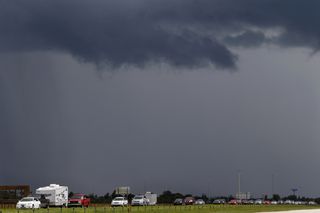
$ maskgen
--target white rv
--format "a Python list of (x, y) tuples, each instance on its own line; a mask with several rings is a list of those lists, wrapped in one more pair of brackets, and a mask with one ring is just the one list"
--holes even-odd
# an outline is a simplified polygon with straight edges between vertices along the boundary
[(146, 191), (145, 196), (149, 201), (148, 205), (156, 205), (157, 203), (157, 194), (151, 193), (152, 192), (147, 192)]
[(41, 187), (37, 189), (36, 190), (36, 194), (40, 196), (42, 195), (43, 196), (50, 201), (50, 206), (67, 206), (68, 204), (68, 187), (66, 186), (61, 186), (57, 184), (50, 184), (49, 186)]

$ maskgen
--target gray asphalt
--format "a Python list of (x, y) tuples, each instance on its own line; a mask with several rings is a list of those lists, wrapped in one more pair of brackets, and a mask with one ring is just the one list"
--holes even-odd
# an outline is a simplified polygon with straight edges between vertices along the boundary
[[(320, 213), (320, 209), (312, 209), (310, 210), (297, 210), (283, 211), (277, 211), (277, 213)], [(265, 213), (272, 213), (270, 212), (262, 212)]]

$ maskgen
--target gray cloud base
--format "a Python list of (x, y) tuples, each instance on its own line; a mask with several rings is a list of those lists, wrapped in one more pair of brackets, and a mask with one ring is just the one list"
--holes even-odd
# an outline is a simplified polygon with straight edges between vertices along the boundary
[[(0, 39), (1, 51), (29, 51), (48, 50), (68, 52), (82, 61), (119, 66), (125, 64), (129, 64), (141, 66), (148, 62), (164, 61), (173, 65), (190, 67), (205, 66), (213, 64), (221, 68), (235, 68), (237, 57), (225, 45), (248, 46), (259, 45), (265, 41), (263, 33), (253, 34), (250, 28), (255, 27), (263, 30), (278, 27), (283, 28), (284, 32), (272, 42), (287, 46), (305, 46), (317, 50), (319, 45), (319, 14), (317, 10), (320, 6), (320, 2), (315, 0), (305, 1), (294, 0), (286, 1), (264, 0), (259, 1), (249, 0), (211, 0), (199, 1), (185, 0), (171, 1), (143, 0), (133, 1), (123, 0), (117, 1), (113, 0), (107, 1), (98, 0), (88, 1), (81, 0), (61, 1), (47, 1), (33, 0), (27, 1), (9, 0), (0, 2)], [(246, 32), (236, 39), (231, 37), (228, 32)], [(221, 35), (227, 39), (220, 39)]]

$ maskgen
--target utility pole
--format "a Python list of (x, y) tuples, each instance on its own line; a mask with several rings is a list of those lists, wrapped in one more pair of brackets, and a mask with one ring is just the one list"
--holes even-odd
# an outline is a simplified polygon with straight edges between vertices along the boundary
[(274, 192), (274, 174), (272, 174), (272, 195), (270, 196), (273, 196)]
[(238, 193), (240, 197), (241, 189), (241, 173), (242, 172), (238, 171)]

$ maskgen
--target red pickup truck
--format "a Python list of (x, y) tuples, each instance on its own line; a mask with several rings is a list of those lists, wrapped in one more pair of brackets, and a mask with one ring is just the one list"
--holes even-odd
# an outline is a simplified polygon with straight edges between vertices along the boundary
[(90, 203), (90, 197), (89, 199), (86, 195), (78, 193), (79, 194), (74, 194), (73, 196), (69, 198), (68, 203), (68, 207), (88, 207)]

